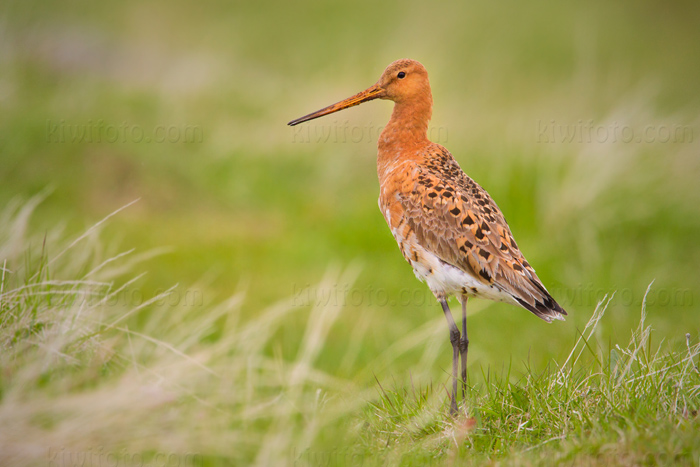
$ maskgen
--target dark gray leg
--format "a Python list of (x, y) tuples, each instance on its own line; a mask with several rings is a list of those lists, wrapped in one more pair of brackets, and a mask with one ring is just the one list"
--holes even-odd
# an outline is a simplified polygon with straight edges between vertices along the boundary
[(459, 346), (461, 357), (461, 366), (462, 388), (463, 401), (466, 396), (467, 363), (467, 358), (469, 342), (467, 335), (467, 319), (466, 308), (468, 297), (466, 296), (462, 296), (461, 305), (462, 303), (462, 334)]
[(457, 414), (457, 406), (456, 399), (458, 375), (458, 366), (460, 346), (460, 333), (458, 328), (455, 323), (448, 305), (445, 298), (439, 300), (447, 320), (450, 332), (450, 339), (453, 349), (453, 363), (452, 367), (453, 381), (450, 412), (453, 416)]

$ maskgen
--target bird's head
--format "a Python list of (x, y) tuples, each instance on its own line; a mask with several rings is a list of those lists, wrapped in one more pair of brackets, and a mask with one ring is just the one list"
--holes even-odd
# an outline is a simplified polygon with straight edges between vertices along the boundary
[(376, 84), (357, 94), (337, 103), (287, 123), (291, 126), (339, 111), (377, 98), (390, 100), (399, 103), (426, 97), (430, 99), (430, 88), (427, 71), (420, 62), (409, 59), (401, 59), (390, 64), (385, 70)]
[(410, 100), (430, 92), (430, 88), (427, 71), (423, 65), (417, 61), (409, 59), (402, 59), (394, 62), (386, 68), (376, 85), (383, 90), (382, 94), (379, 98), (391, 100), (395, 102), (400, 102)]

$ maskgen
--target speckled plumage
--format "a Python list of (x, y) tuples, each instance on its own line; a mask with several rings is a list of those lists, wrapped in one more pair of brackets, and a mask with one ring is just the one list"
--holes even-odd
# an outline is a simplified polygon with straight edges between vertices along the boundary
[[(547, 321), (566, 313), (552, 298), (520, 251), (500, 210), (485, 190), (465, 174), (448, 151), (440, 145), (431, 144), (417, 150), (416, 159), (410, 159), (380, 175), (380, 208), (403, 254), (421, 280), (425, 280), (436, 297), (441, 298), (452, 295), (464, 295), (506, 302), (525, 308)], [(434, 276), (440, 275), (438, 268), (456, 268), (466, 276), (463, 284), (451, 284)], [(438, 262), (437, 266), (429, 255), (433, 255)]]
[[(468, 345), (466, 322), (466, 303), (470, 296), (505, 302), (525, 308), (544, 320), (562, 319), (566, 313), (547, 291), (519, 249), (501, 211), (485, 190), (465, 174), (452, 156), (444, 147), (429, 141), (427, 131), (432, 112), (432, 96), (427, 72), (421, 63), (403, 58), (390, 64), (375, 85), (347, 99), (290, 122), (294, 125), (374, 99), (385, 99), (394, 101), (394, 109), (390, 120), (380, 135), (378, 143), (377, 168), (380, 186), (379, 206), (404, 257), (412, 266), (417, 277), (425, 281), (440, 303), (448, 322), (453, 350), (453, 384), (451, 411), (456, 414), (457, 366), (461, 354), (463, 391), (466, 378), (466, 365)], [(462, 305), (462, 333), (457, 327), (447, 304), (447, 297), (458, 296)]]

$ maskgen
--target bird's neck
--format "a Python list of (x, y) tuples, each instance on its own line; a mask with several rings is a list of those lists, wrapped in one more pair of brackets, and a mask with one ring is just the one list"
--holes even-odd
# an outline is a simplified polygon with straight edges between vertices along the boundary
[(429, 91), (408, 101), (400, 101), (395, 103), (391, 118), (383, 130), (378, 141), (378, 172), (381, 180), (390, 169), (406, 159), (412, 159), (416, 157), (420, 149), (431, 144), (428, 138), (428, 126), (432, 113), (432, 97)]

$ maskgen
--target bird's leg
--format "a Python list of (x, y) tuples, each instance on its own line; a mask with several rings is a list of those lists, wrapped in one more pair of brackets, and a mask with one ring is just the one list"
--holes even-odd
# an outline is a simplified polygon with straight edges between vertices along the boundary
[(467, 359), (469, 341), (467, 335), (467, 320), (466, 307), (468, 298), (465, 294), (461, 299), (462, 309), (462, 333), (459, 346), (461, 357), (461, 366), (462, 388), (463, 401), (466, 397)]
[(456, 398), (457, 388), (458, 368), (460, 337), (460, 333), (458, 328), (454, 321), (449, 307), (445, 298), (439, 300), (446, 317), (450, 331), (450, 339), (453, 349), (453, 363), (452, 367), (453, 381), (450, 412), (453, 416), (457, 414), (457, 407)]

